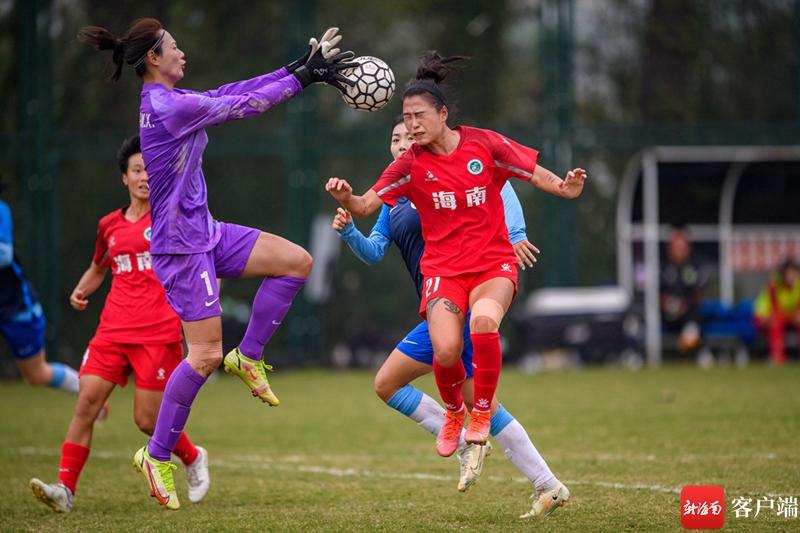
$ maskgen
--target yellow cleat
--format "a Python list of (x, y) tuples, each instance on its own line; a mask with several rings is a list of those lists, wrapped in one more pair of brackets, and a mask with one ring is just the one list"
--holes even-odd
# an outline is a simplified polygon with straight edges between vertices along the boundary
[(267, 371), (272, 371), (272, 365), (267, 365), (261, 360), (254, 360), (241, 353), (237, 347), (227, 354), (224, 358), (223, 364), (225, 372), (231, 374), (238, 376), (251, 390), (254, 397), (260, 398), (262, 402), (269, 404), (271, 406), (279, 406), (279, 400), (271, 390), (266, 374)]
[(176, 510), (180, 508), (180, 504), (175, 489), (174, 480), (172, 472), (177, 467), (174, 463), (167, 461), (159, 461), (152, 458), (147, 451), (147, 446), (144, 446), (135, 453), (133, 460), (133, 465), (136, 470), (143, 475), (148, 482), (152, 496), (155, 497), (159, 504), (164, 505), (167, 509)]

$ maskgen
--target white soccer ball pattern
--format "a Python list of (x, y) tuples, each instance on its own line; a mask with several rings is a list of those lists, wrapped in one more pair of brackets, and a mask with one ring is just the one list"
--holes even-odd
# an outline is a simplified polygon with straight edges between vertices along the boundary
[(343, 75), (357, 83), (352, 87), (346, 85), (347, 91), (342, 96), (347, 105), (357, 110), (369, 112), (378, 110), (386, 105), (393, 96), (395, 88), (395, 81), (393, 71), (383, 60), (370, 56), (361, 56), (352, 60), (360, 65), (356, 67), (342, 71)]

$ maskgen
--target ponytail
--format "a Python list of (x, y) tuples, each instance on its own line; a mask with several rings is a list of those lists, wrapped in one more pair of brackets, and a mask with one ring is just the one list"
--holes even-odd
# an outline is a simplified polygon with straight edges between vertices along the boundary
[(105, 28), (97, 26), (88, 26), (81, 28), (78, 34), (78, 39), (82, 42), (91, 46), (100, 51), (113, 50), (112, 63), (114, 66), (114, 71), (107, 78), (108, 81), (116, 81), (121, 77), (125, 47), (123, 41), (114, 37), (112, 33)]
[(446, 79), (449, 74), (458, 68), (450, 64), (456, 61), (470, 59), (465, 56), (443, 56), (435, 50), (425, 51), (420, 60), (415, 77), (408, 85), (402, 99), (417, 95), (425, 95), (438, 110), (447, 105), (447, 99), (440, 85)]
[(116, 81), (120, 79), (124, 63), (132, 65), (137, 75), (142, 78), (146, 71), (145, 59), (149, 51), (153, 50), (157, 55), (161, 55), (161, 42), (165, 33), (162, 25), (158, 20), (151, 18), (142, 18), (134, 21), (125, 36), (117, 39), (108, 29), (97, 26), (88, 26), (81, 28), (78, 34), (78, 40), (100, 51), (112, 50), (112, 62), (114, 69), (107, 79), (109, 81)]
[(437, 84), (441, 84), (450, 72), (458, 69), (449, 63), (461, 60), (468, 60), (469, 58), (465, 56), (442, 56), (438, 51), (430, 50), (424, 53), (420, 59), (419, 65), (416, 72), (415, 80), (430, 80)]

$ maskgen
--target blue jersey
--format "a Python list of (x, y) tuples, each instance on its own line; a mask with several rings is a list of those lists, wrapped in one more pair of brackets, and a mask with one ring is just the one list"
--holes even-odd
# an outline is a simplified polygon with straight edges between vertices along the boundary
[(387, 238), (396, 243), (417, 290), (420, 296), (423, 283), (423, 277), (420, 267), (420, 261), (424, 251), (424, 242), (421, 231), (421, 222), (415, 206), (410, 200), (403, 198), (393, 207), (384, 204), (375, 227), (379, 231), (385, 234)]
[(41, 308), (38, 304), (34, 291), (25, 278), (21, 267), (14, 253), (13, 240), (13, 225), (10, 208), (4, 201), (0, 200), (0, 322), (18, 318), (20, 314), (41, 313)]
[[(394, 207), (383, 205), (377, 221), (370, 233), (369, 238), (362, 235), (351, 222), (339, 233), (357, 257), (369, 265), (375, 264), (381, 261), (389, 245), (393, 242), (397, 245), (417, 290), (418, 296), (422, 294), (423, 276), (420, 269), (420, 262), (424, 249), (420, 218), (415, 206), (411, 201), (404, 197), (398, 200)], [(515, 244), (527, 238), (524, 218), (520, 203), (510, 183), (506, 183), (501, 192), (510, 241)]]

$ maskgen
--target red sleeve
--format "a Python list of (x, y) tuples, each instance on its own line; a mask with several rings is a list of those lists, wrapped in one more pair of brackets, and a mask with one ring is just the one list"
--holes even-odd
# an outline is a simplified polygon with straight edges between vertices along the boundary
[(412, 150), (408, 150), (402, 157), (392, 163), (386, 168), (377, 182), (372, 188), (384, 203), (393, 206), (399, 198), (407, 195), (411, 178), (411, 168), (413, 159)]
[(99, 221), (93, 258), (94, 263), (99, 266), (108, 266), (109, 259), (108, 250), (108, 245), (105, 238), (105, 231), (107, 223), (105, 217)]
[(495, 160), (495, 165), (509, 172), (509, 177), (514, 177), (526, 181), (530, 181), (536, 166), (539, 152), (536, 150), (522, 145), (498, 133), (489, 130), (485, 130), (489, 146)]

